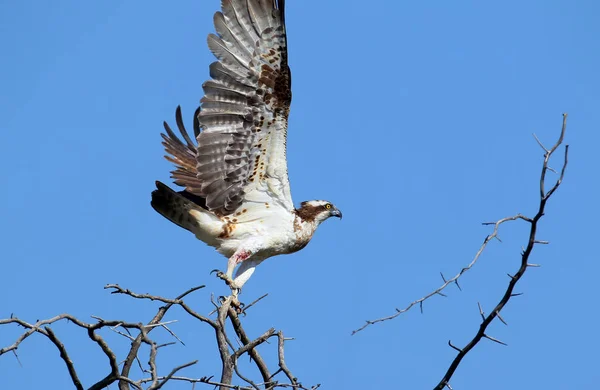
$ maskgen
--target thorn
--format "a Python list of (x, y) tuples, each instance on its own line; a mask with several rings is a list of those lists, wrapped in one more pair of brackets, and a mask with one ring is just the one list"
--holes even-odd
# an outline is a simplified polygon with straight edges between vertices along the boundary
[(496, 236), (495, 234), (494, 238), (497, 239), (501, 244), (502, 242), (502, 241), (497, 234)]
[(422, 301), (418, 304), (420, 304), (420, 311), (422, 315), (423, 313), (423, 301)]
[(458, 282), (458, 279), (455, 279), (454, 283), (455, 283), (459, 290), (462, 291), (462, 289)]
[(545, 153), (549, 153), (549, 151), (541, 142), (538, 138), (535, 133), (533, 133), (533, 137), (534, 137), (538, 144), (545, 152)]
[(508, 326), (507, 322), (503, 319), (498, 311), (497, 310), (496, 314), (498, 318), (504, 325)]
[(439, 291), (438, 291), (435, 293), (444, 297), (446, 297), (448, 296)]
[(523, 295), (523, 293), (513, 293), (512, 292), (511, 297), (515, 297), (518, 296)]
[(481, 317), (484, 322), (485, 320), (485, 315), (482, 308), (481, 304), (478, 301), (477, 305), (478, 303), (479, 312)]
[(514, 275), (513, 277), (512, 275), (507, 273), (508, 276), (512, 279), (514, 279)]
[(538, 244), (542, 244), (545, 245), (549, 244), (549, 241), (541, 240), (534, 240), (534, 243)]
[(157, 344), (157, 349), (160, 348), (167, 346), (173, 345), (177, 343), (175, 342), (169, 342), (167, 343), (162, 344), (158, 345)]
[(207, 377), (205, 376), (200, 378), (200, 382), (206, 383), (210, 381), (211, 381), (214, 376), (211, 376)]
[(451, 343), (451, 340), (449, 340), (448, 343), (449, 346), (454, 349), (460, 353), (464, 352), (459, 348), (455, 346)]
[(528, 263), (527, 262), (527, 266), (530, 267), (541, 267), (541, 265), (540, 264)]
[(16, 351), (17, 350), (12, 350), (13, 353), (16, 359), (19, 364), (20, 367), (24, 367), (23, 366), (20, 360)]
[(489, 336), (485, 334), (482, 336), (490, 340), (505, 346), (507, 346), (507, 344), (493, 337)]
[(440, 272), (440, 276), (441, 276), (445, 284), (446, 282), (447, 284), (447, 281), (442, 272)]

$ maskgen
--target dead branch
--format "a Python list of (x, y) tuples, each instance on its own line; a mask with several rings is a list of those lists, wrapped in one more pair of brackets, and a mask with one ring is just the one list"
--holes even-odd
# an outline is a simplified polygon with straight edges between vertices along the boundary
[(443, 284), (428, 294), (412, 302), (402, 309), (396, 308), (393, 314), (373, 320), (367, 320), (365, 324), (352, 332), (353, 335), (376, 323), (391, 320), (406, 312), (418, 304), (422, 310), (425, 301), (436, 295), (447, 296), (442, 292), (452, 284), (456, 284), (460, 291), (459, 279), (462, 275), (473, 268), (492, 239), (499, 239), (498, 234), (501, 225), (510, 221), (522, 220), (531, 225), (527, 245), (522, 251), (520, 267), (514, 275), (509, 275), (510, 279), (507, 289), (497, 305), (489, 314), (485, 315), (479, 304), (479, 310), (482, 320), (478, 331), (471, 341), (463, 348), (456, 347), (450, 340), (447, 345), (457, 351), (457, 355), (441, 380), (434, 389), (439, 390), (446, 388), (451, 389), (449, 381), (462, 360), (479, 342), (483, 338), (504, 345), (505, 343), (487, 334), (486, 331), (490, 323), (497, 318), (506, 325), (506, 321), (500, 316), (500, 312), (512, 297), (521, 295), (513, 292), (516, 285), (529, 267), (538, 267), (538, 264), (529, 263), (529, 259), (535, 245), (540, 244), (547, 245), (548, 241), (540, 240), (536, 238), (538, 224), (544, 214), (547, 202), (559, 187), (563, 181), (568, 161), (568, 144), (564, 150), (564, 158), (559, 176), (550, 189), (546, 191), (546, 177), (548, 171), (556, 173), (548, 164), (551, 157), (563, 142), (566, 130), (567, 114), (563, 114), (562, 126), (559, 138), (550, 149), (546, 148), (534, 133), (534, 137), (536, 141), (544, 151), (544, 155), (539, 184), (539, 204), (537, 214), (532, 218), (519, 214), (501, 219), (495, 222), (484, 223), (484, 225), (494, 225), (493, 231), (484, 240), (470, 263), (451, 278), (447, 279), (442, 275)]
[[(106, 356), (108, 360), (109, 373), (87, 388), (92, 389), (103, 389), (116, 382), (120, 390), (139, 389), (158, 390), (171, 381), (207, 384), (217, 386), (221, 389), (249, 389), (256, 390), (282, 388), (309, 389), (301, 386), (289, 373), (290, 383), (279, 383), (272, 380), (269, 369), (256, 348), (273, 336), (283, 334), (271, 328), (255, 339), (250, 339), (243, 327), (237, 311), (232, 306), (232, 297), (224, 298), (216, 307), (216, 319), (201, 315), (189, 307), (183, 300), (190, 293), (200, 290), (205, 286), (191, 288), (173, 299), (149, 294), (139, 294), (115, 284), (109, 284), (104, 288), (111, 290), (111, 294), (125, 295), (138, 300), (158, 301), (164, 304), (147, 324), (126, 322), (121, 320), (107, 320), (97, 316), (91, 316), (96, 322), (86, 323), (69, 314), (62, 314), (48, 319), (30, 323), (13, 316), (7, 319), (0, 319), (0, 326), (12, 324), (25, 328), (24, 332), (10, 345), (0, 349), (0, 356), (12, 351), (18, 359), (16, 352), (20, 345), (34, 333), (42, 334), (56, 346), (67, 368), (74, 387), (79, 390), (85, 388), (78, 376), (75, 364), (69, 356), (67, 348), (51, 328), (54, 323), (65, 320), (77, 327), (86, 330), (89, 338), (96, 343)], [(213, 328), (223, 366), (220, 382), (211, 381), (214, 376), (194, 378), (178, 375), (180, 371), (198, 363), (198, 359), (172, 368), (167, 375), (160, 375), (156, 360), (160, 348), (177, 343), (173, 341), (159, 345), (149, 337), (150, 332), (155, 328), (165, 329), (171, 337), (184, 344), (174, 332), (165, 325), (174, 323), (178, 320), (162, 321), (173, 306), (179, 306), (191, 317)], [(120, 370), (116, 354), (97, 331), (107, 329), (117, 333), (128, 339), (132, 344)], [(254, 381), (241, 373), (237, 364), (238, 359), (245, 354), (249, 355), (261, 374), (261, 381)], [(149, 345), (148, 367), (144, 368), (138, 356), (142, 344)], [(135, 380), (131, 375), (131, 368), (134, 362), (138, 363), (141, 372), (150, 376)], [(233, 328), (242, 345), (238, 348), (234, 347), (228, 336), (228, 327)], [(232, 383), (234, 374), (250, 386), (242, 386)], [(264, 298), (265, 294), (246, 307), (244, 311)], [(278, 352), (281, 367), (283, 353), (280, 345)], [(311, 388), (316, 389), (318, 385)]]
[[(506, 222), (520, 220), (526, 221), (537, 227), (537, 220), (525, 216), (521, 214), (518, 214), (513, 216), (504, 218), (494, 222), (486, 222), (482, 225), (495, 225), (492, 233), (487, 236), (479, 248), (471, 262), (460, 270), (456, 275), (447, 280), (442, 273), (441, 276), (444, 284), (426, 295), (410, 303), (402, 309), (396, 308), (393, 314), (372, 320), (366, 320), (362, 326), (352, 331), (352, 336), (357, 333), (374, 324), (386, 321), (391, 320), (408, 311), (416, 305), (419, 305), (422, 313), (423, 311), (423, 303), (435, 295), (446, 296), (443, 292), (450, 284), (455, 284), (459, 290), (462, 290), (458, 282), (461, 276), (473, 268), (490, 242), (494, 239), (500, 240), (498, 234), (500, 226)], [(534, 136), (537, 142), (545, 151), (541, 177), (540, 182), (541, 201), (542, 213), (546, 202), (561, 184), (563, 179), (568, 160), (568, 144), (565, 148), (564, 160), (560, 175), (553, 187), (546, 193), (544, 192), (545, 178), (548, 170), (553, 171), (548, 165), (549, 159), (556, 150), (563, 142), (566, 127), (567, 113), (563, 114), (563, 123), (561, 133), (558, 140), (550, 150), (546, 149), (534, 133)], [(548, 244), (548, 241), (538, 240), (534, 238), (531, 244)], [(530, 266), (536, 266), (531, 263)]]
[[(251, 341), (246, 334), (243, 328), (240, 320), (235, 310), (230, 308), (228, 313), (232, 325), (237, 336), (244, 345), (248, 345)], [(266, 384), (270, 383), (271, 376), (268, 368), (266, 364), (256, 349), (249, 349), (249, 355), (256, 365), (260, 372), (263, 380)], [(251, 306), (249, 305), (244, 308), (244, 313)], [(263, 298), (261, 297), (259, 300)]]
[(288, 368), (285, 362), (284, 353), (284, 345), (285, 339), (282, 331), (279, 331), (277, 335), (278, 335), (278, 352), (279, 366), (281, 370), (287, 377), (293, 385), (297, 385), (297, 378), (294, 377)]
[[(395, 318), (411, 309), (414, 306), (418, 304), (420, 308), (423, 313), (423, 303), (430, 298), (436, 295), (447, 296), (441, 292), (453, 283), (461, 290), (460, 286), (458, 283), (459, 278), (466, 272), (470, 270), (477, 262), (490, 241), (494, 239), (498, 239), (498, 232), (500, 225), (506, 222), (522, 219), (523, 220), (529, 221), (529, 219), (518, 213), (517, 215), (505, 218), (493, 223), (495, 225), (492, 233), (486, 237), (470, 263), (459, 271), (456, 275), (449, 279), (445, 279), (443, 275), (442, 276), (444, 283), (439, 287), (428, 294), (410, 303), (409, 305), (402, 309), (396, 308), (394, 314), (373, 320), (366, 320), (365, 324), (359, 328), (353, 330), (351, 334), (353, 335), (363, 330), (369, 326), (377, 323), (387, 321)], [(483, 224), (486, 225), (491, 223), (485, 223)]]
[[(515, 274), (511, 276), (507, 288), (495, 308), (486, 316), (480, 306), (480, 313), (482, 317), (482, 321), (476, 334), (464, 348), (460, 349), (441, 380), (434, 389), (439, 390), (449, 387), (449, 382), (464, 357), (484, 338), (488, 339), (497, 343), (504, 345), (506, 344), (486, 334), (487, 329), (494, 319), (498, 317), (500, 312), (515, 294), (514, 289), (529, 267), (536, 266), (529, 263), (529, 259), (535, 245), (540, 243), (536, 238), (538, 224), (545, 212), (546, 205), (548, 201), (562, 183), (568, 162), (568, 145), (565, 146), (564, 157), (561, 171), (559, 176), (550, 189), (546, 192), (546, 175), (549, 169), (548, 165), (549, 161), (553, 154), (563, 142), (566, 130), (567, 118), (566, 112), (563, 116), (561, 132), (559, 138), (549, 150), (535, 137), (538, 143), (544, 151), (544, 159), (541, 172), (540, 181), (540, 189), (538, 210), (536, 214), (533, 218), (521, 218), (530, 224), (529, 238), (526, 247), (521, 254), (521, 262), (519, 268)], [(502, 221), (496, 222), (496, 229)]]

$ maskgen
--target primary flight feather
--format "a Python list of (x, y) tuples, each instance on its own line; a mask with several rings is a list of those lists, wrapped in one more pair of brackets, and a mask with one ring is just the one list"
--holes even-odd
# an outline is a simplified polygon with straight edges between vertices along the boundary
[[(284, 5), (284, 0), (222, 0), (222, 12), (215, 13), (214, 22), (217, 35), (208, 35), (208, 47), (218, 60), (210, 65), (210, 79), (203, 84), (204, 96), (194, 115), (193, 130), (196, 144), (184, 127), (180, 107), (176, 111), (176, 122), (183, 141), (164, 123), (166, 134), (162, 134), (167, 159), (176, 165), (172, 173), (173, 182), (185, 189), (177, 192), (157, 181), (151, 204), (156, 211), (177, 225), (194, 233), (198, 239), (214, 247), (229, 259), (226, 273), (218, 273), (236, 292), (248, 280), (257, 265), (268, 257), (296, 252), (307, 245), (319, 224), (331, 216), (342, 217), (341, 212), (329, 202), (320, 200), (303, 202), (300, 208), (294, 208), (287, 172), (286, 145), (288, 119), (291, 97), (291, 75), (288, 65)], [(234, 278), (232, 273), (239, 264)]]

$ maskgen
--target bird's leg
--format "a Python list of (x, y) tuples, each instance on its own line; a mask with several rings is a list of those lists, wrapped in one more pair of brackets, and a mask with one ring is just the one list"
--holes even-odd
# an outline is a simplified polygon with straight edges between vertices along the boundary
[(241, 305), (237, 299), (237, 297), (241, 291), (241, 287), (237, 285), (233, 279), (233, 271), (237, 265), (250, 257), (251, 252), (246, 250), (238, 250), (229, 259), (226, 273), (216, 270), (212, 270), (217, 272), (216, 276), (225, 281), (225, 282), (230, 288), (234, 299), (232, 303), (234, 304), (237, 302), (237, 306)]

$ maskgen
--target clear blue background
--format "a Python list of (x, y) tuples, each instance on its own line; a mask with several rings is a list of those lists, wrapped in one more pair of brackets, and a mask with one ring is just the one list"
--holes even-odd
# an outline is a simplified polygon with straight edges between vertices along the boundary
[[(479, 327), (478, 301), (488, 312), (504, 292), (508, 273), (518, 269), (520, 246), (526, 243), (527, 225), (519, 222), (502, 227), (503, 243), (493, 242), (474, 269), (462, 278), (463, 293), (452, 287), (447, 298), (436, 297), (426, 303), (423, 316), (417, 310), (350, 336), (367, 319), (388, 315), (441, 284), (440, 271), (449, 277), (469, 262), (490, 229), (480, 224), (520, 212), (531, 216), (536, 211), (542, 152), (530, 134), (535, 133), (549, 145), (559, 134), (562, 111), (570, 114), (566, 140), (572, 147), (565, 183), (550, 201), (538, 235), (552, 245), (536, 248), (531, 261), (543, 265), (528, 272), (517, 289), (525, 294), (511, 301), (502, 314), (510, 326), (494, 322), (489, 333), (509, 344), (507, 348), (485, 340), (464, 360), (451, 383), (455, 389), (591, 389), (600, 381), (598, 317), (598, 165), (600, 87), (599, 4), (593, 1), (348, 1), (288, 0), (287, 19), (294, 94), (289, 127), (288, 160), (294, 200), (329, 199), (345, 213), (343, 221), (326, 221), (307, 248), (296, 254), (271, 259), (260, 266), (242, 293), (246, 303), (268, 291), (269, 296), (251, 311), (244, 324), (254, 338), (272, 326), (297, 339), (287, 344), (287, 364), (305, 385), (320, 383), (327, 389), (431, 388), (439, 381), (455, 354), (446, 341), (463, 346)], [(25, 1), (0, 3), (0, 115), (1, 121), (0, 190), (0, 318), (13, 314), (30, 321), (68, 312), (92, 322), (90, 315), (133, 321), (149, 321), (159, 305), (110, 295), (102, 286), (115, 282), (133, 290), (172, 297), (194, 285), (208, 285), (188, 300), (200, 313), (210, 312), (209, 293), (224, 294), (225, 286), (208, 271), (226, 265), (224, 258), (153, 211), (148, 203), (156, 179), (169, 182), (170, 164), (164, 160), (159, 136), (164, 119), (173, 124), (175, 107), (180, 103), (189, 126), (213, 58), (204, 44), (220, 1), (135, 2), (97, 1)], [(22, 367), (10, 353), (0, 359), (3, 389), (71, 388), (69, 376), (53, 345), (39, 335), (24, 342), (18, 351)], [(175, 309), (165, 319), (181, 321), (170, 326), (186, 344), (162, 349), (158, 358), (162, 375), (174, 366), (199, 358), (199, 363), (181, 373), (193, 377), (218, 374), (219, 362), (212, 331)], [(105, 357), (83, 332), (63, 323), (56, 327), (87, 387), (109, 372)], [(16, 326), (0, 328), (0, 346), (10, 345), (21, 331)], [(104, 333), (123, 360), (129, 342), (117, 334)], [(275, 345), (263, 346), (263, 355), (275, 367)], [(165, 332), (155, 332), (159, 341), (172, 340)], [(244, 365), (246, 375), (257, 378), (256, 373)]]

